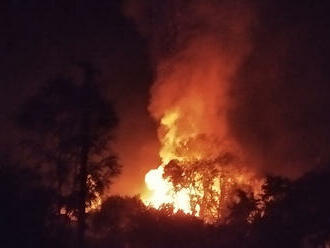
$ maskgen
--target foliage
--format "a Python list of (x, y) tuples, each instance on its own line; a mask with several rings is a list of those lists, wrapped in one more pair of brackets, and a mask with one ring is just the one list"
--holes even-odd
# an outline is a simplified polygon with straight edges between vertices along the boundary
[[(291, 181), (277, 177), (269, 177), (264, 185), (264, 191), (261, 198), (266, 199), (272, 198), (272, 202), (263, 205), (262, 214), (256, 206), (258, 202), (250, 195), (243, 191), (237, 191), (235, 196), (237, 200), (230, 205), (231, 213), (227, 218), (226, 222), (207, 224), (195, 217), (179, 212), (174, 214), (170, 205), (165, 205), (159, 210), (145, 206), (138, 197), (128, 197), (112, 196), (103, 203), (100, 211), (88, 213), (87, 247), (101, 248), (106, 247), (192, 247), (196, 248), (205, 247), (222, 247), (226, 248), (237, 247), (324, 247), (329, 240), (330, 230), (330, 215), (329, 211), (330, 203), (325, 190), (329, 188), (330, 172), (322, 170), (310, 173), (295, 181)], [(55, 211), (56, 201), (56, 191), (45, 186), (40, 179), (40, 171), (28, 169), (20, 164), (15, 164), (7, 156), (0, 156), (0, 194), (3, 200), (0, 206), (0, 215), (1, 247), (74, 247), (74, 230), (76, 223)], [(249, 221), (250, 214), (254, 211), (259, 211), (251, 221)]]
[(60, 76), (50, 81), (23, 105), (17, 119), (18, 124), (26, 135), (22, 143), (30, 153), (34, 164), (38, 162), (43, 165), (49, 176), (46, 180), (57, 186), (57, 190), (62, 197), (62, 203), (69, 208), (76, 209), (77, 199), (76, 195), (79, 190), (79, 178), (82, 152), (88, 135), (87, 172), (94, 184), (88, 184), (88, 204), (96, 197), (95, 193), (102, 194), (106, 186), (109, 186), (113, 177), (119, 174), (120, 170), (117, 159), (113, 154), (109, 145), (111, 138), (111, 130), (116, 126), (118, 121), (111, 102), (102, 95), (98, 86), (88, 74), (91, 66), (81, 65), (85, 74), (85, 83), (64, 76)]

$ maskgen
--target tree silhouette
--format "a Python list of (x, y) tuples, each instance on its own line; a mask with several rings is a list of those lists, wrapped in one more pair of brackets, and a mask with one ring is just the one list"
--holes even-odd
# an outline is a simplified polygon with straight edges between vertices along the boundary
[[(234, 158), (230, 153), (224, 152), (215, 159), (190, 161), (181, 162), (177, 160), (171, 160), (164, 168), (164, 177), (172, 183), (176, 191), (184, 189), (189, 189), (190, 203), (192, 214), (196, 215), (198, 211), (200, 217), (210, 222), (218, 221), (224, 214), (227, 202), (226, 201), (226, 195), (230, 193), (231, 189), (228, 187), (226, 178), (230, 164)], [(199, 193), (203, 191), (203, 195)]]
[(96, 72), (90, 64), (86, 63), (77, 64), (83, 70), (83, 81), (81, 82), (62, 76), (48, 82), (47, 85), (25, 103), (19, 115), (18, 122), (28, 135), (29, 139), (24, 142), (33, 156), (34, 161), (41, 161), (49, 174), (55, 174), (55, 185), (61, 197), (58, 203), (59, 208), (64, 206), (78, 218), (78, 235), (77, 246), (84, 247), (84, 236), (86, 228), (86, 209), (93, 207), (93, 201), (102, 194), (106, 186), (110, 184), (113, 177), (119, 174), (120, 170), (116, 157), (111, 151), (109, 144), (111, 137), (111, 130), (116, 126), (118, 121), (110, 101), (101, 94), (101, 89), (95, 80)]
[(128, 197), (112, 196), (105, 201), (102, 207), (101, 211), (94, 213), (92, 220), (93, 226), (92, 230), (96, 233), (98, 238), (91, 247), (148, 247), (153, 248), (157, 247), (161, 248), (170, 247), (206, 247), (211, 247), (207, 238), (207, 225), (204, 224), (203, 221), (193, 216), (184, 214), (183, 212), (173, 213), (173, 211), (168, 211), (171, 206), (165, 206), (159, 210), (147, 207), (136, 197)]
[(250, 238), (253, 247), (327, 247), (330, 237), (330, 212), (329, 214), (330, 202), (326, 194), (326, 189), (330, 188), (330, 174), (329, 170), (323, 169), (321, 170), (316, 170), (307, 174), (295, 181), (290, 181), (287, 179), (279, 177), (268, 177), (264, 186), (264, 192), (262, 196), (264, 203), (263, 215), (253, 223), (253, 231)]

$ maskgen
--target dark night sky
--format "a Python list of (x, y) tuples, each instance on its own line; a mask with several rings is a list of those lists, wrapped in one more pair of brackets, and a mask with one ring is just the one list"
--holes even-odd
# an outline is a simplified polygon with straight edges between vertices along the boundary
[[(137, 32), (133, 22), (122, 15), (122, 1), (97, 1), (97, 5), (91, 1), (41, 1), (9, 1), (2, 6), (4, 15), (1, 13), (1, 37), (0, 41), (1, 67), (0, 101), (1, 121), (1, 146), (6, 147), (15, 144), (18, 135), (14, 130), (9, 120), (17, 110), (26, 97), (33, 94), (38, 88), (50, 78), (62, 73), (69, 74), (75, 74), (73, 63), (80, 61), (90, 61), (102, 72), (98, 79), (105, 84), (105, 90), (114, 101), (121, 120), (116, 142), (122, 156), (127, 150), (131, 151), (131, 157), (119, 156), (122, 164), (131, 165), (140, 155), (134, 147), (141, 149), (148, 143), (150, 139), (156, 140), (154, 132), (145, 132), (154, 128), (152, 120), (148, 117), (147, 108), (152, 73), (150, 68), (147, 41)], [(135, 171), (140, 177), (139, 183), (143, 185), (143, 177), (145, 170), (140, 170), (137, 165)], [(123, 171), (126, 175), (127, 165)], [(145, 144), (141, 143), (146, 139)]]
[[(117, 146), (124, 169), (125, 187), (130, 187), (129, 192), (138, 193), (146, 170), (152, 167), (157, 160), (157, 151), (156, 128), (147, 111), (152, 75), (150, 39), (147, 34), (140, 34), (134, 21), (123, 15), (122, 1), (117, 0), (99, 1), (12, 0), (1, 2), (0, 29), (0, 98), (1, 146), (15, 143), (15, 133), (8, 119), (26, 97), (34, 93), (39, 86), (48, 79), (62, 72), (73, 73), (72, 64), (76, 61), (85, 60), (93, 62), (103, 73), (98, 77), (106, 85), (105, 89), (114, 100), (121, 120), (121, 124), (117, 135)], [(257, 23), (251, 31), (253, 49), (235, 77), (231, 92), (234, 103), (229, 114), (232, 134), (258, 162), (263, 171), (270, 172), (296, 173), (329, 161), (330, 137), (330, 96), (329, 71), (330, 39), (329, 28), (330, 18), (326, 1), (274, 1), (252, 1), (257, 13)], [(168, 20), (155, 17), (154, 27), (161, 29)], [(147, 150), (150, 164), (146, 165), (139, 164)], [(166, 4), (170, 1), (152, 1), (154, 6)]]
[(254, 35), (254, 48), (249, 57), (241, 68), (233, 88), (233, 93), (237, 99), (235, 107), (231, 114), (233, 130), (242, 144), (248, 149), (252, 156), (261, 157), (263, 167), (268, 167), (273, 171), (295, 174), (321, 164), (328, 163), (330, 147), (330, 83), (329, 66), (330, 44), (329, 26), (330, 22), (327, 1), (265, 1), (260, 6), (259, 24)]

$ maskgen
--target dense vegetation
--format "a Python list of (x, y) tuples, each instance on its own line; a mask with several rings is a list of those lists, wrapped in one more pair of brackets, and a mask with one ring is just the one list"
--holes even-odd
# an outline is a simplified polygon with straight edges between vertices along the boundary
[[(160, 211), (147, 207), (136, 197), (129, 197), (113, 196), (104, 201), (101, 210), (87, 213), (86, 247), (93, 247), (260, 247), (326, 247), (330, 233), (330, 201), (325, 191), (330, 188), (330, 171), (317, 171), (306, 175), (298, 180), (292, 181), (277, 177), (268, 177), (261, 197), (264, 204), (263, 210), (250, 207), (256, 206), (255, 201), (241, 192), (237, 194), (241, 201), (232, 207), (232, 213), (227, 219), (215, 224), (206, 224), (194, 217), (179, 212), (174, 215), (170, 206), (164, 206)], [(1, 156), (0, 187), (2, 199), (0, 228), (1, 232), (1, 247), (76, 247), (77, 223), (68, 216), (59, 214), (57, 210), (57, 192), (41, 183), (40, 177), (35, 171), (26, 169), (23, 166), (11, 163), (7, 156)], [(252, 211), (256, 211), (253, 221), (248, 222), (247, 218)]]
[(120, 173), (120, 166), (108, 145), (111, 140), (111, 131), (115, 128), (117, 121), (111, 102), (104, 98), (100, 92), (91, 66), (87, 64), (80, 64), (84, 78), (82, 83), (63, 77), (52, 80), (23, 106), (16, 121), (23, 134), (21, 142), (14, 151), (0, 152), (0, 193), (2, 200), (0, 207), (0, 247), (94, 247), (98, 248), (115, 247), (220, 247), (225, 248), (236, 247), (328, 247), (330, 238), (330, 200), (326, 192), (330, 187), (330, 171), (326, 169), (316, 169), (294, 181), (276, 176), (268, 176), (257, 199), (253, 195), (241, 190), (231, 192), (236, 201), (230, 205), (230, 213), (213, 223), (206, 223), (196, 217), (179, 212), (174, 213), (172, 205), (163, 205), (159, 211), (144, 205), (138, 196), (134, 197), (113, 196), (103, 199), (102, 204), (99, 208), (93, 208), (93, 202), (99, 198), (111, 183), (111, 179)]

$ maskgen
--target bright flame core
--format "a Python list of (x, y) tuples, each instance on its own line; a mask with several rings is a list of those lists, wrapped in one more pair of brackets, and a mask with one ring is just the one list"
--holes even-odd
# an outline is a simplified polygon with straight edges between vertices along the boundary
[(229, 172), (220, 167), (227, 163), (225, 154), (218, 153), (219, 145), (216, 139), (206, 135), (196, 135), (200, 132), (192, 123), (188, 123), (189, 127), (192, 131), (188, 133), (180, 132), (179, 122), (184, 123), (184, 120), (178, 109), (168, 112), (161, 120), (161, 126), (159, 136), (162, 143), (162, 147), (160, 151), (160, 156), (162, 159), (162, 163), (157, 169), (153, 169), (148, 172), (145, 177), (145, 182), (150, 194), (142, 197), (144, 203), (158, 209), (164, 204), (169, 204), (173, 206), (175, 212), (180, 210), (187, 214), (198, 216), (208, 221), (211, 221), (220, 217), (221, 208), (224, 208), (223, 202), (226, 201), (230, 192), (237, 184), (244, 185), (250, 180), (249, 176), (238, 173), (233, 169)]
[(143, 203), (159, 208), (164, 204), (172, 204), (175, 211), (182, 210), (183, 212), (198, 216), (207, 221), (216, 219), (224, 215), (225, 209), (229, 202), (233, 191), (238, 188), (254, 193), (260, 185), (260, 181), (255, 181), (253, 173), (242, 169), (243, 167), (232, 157), (240, 157), (238, 147), (228, 133), (227, 113), (230, 100), (228, 98), (229, 81), (233, 76), (238, 68), (240, 59), (245, 52), (244, 46), (235, 53), (229, 53), (221, 48), (217, 39), (213, 35), (195, 38), (181, 51), (174, 56), (161, 61), (157, 68), (157, 78), (153, 88), (151, 102), (149, 110), (154, 118), (159, 121), (158, 137), (161, 145), (159, 153), (161, 160), (161, 165), (156, 169), (149, 171), (145, 177), (145, 182), (150, 194), (142, 196)]
[(149, 190), (152, 191), (152, 195), (150, 198), (145, 200), (145, 203), (149, 204), (156, 208), (160, 208), (162, 204), (173, 204), (174, 208), (174, 211), (182, 210), (186, 213), (192, 213), (191, 208), (189, 202), (189, 195), (187, 190), (183, 189), (177, 192), (173, 191), (171, 182), (163, 178), (164, 169), (163, 166), (160, 166), (156, 169), (150, 170), (145, 177), (145, 182)]

